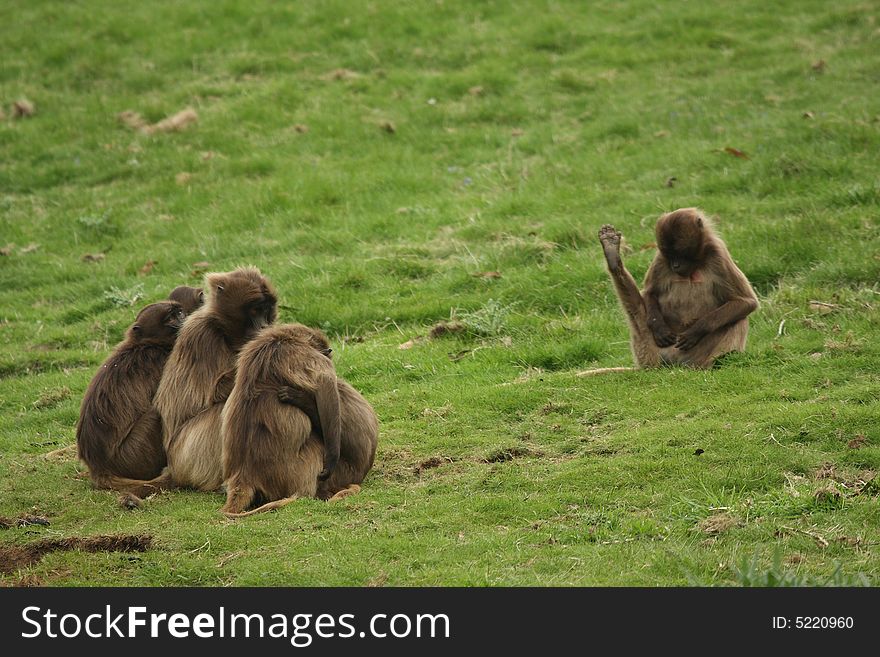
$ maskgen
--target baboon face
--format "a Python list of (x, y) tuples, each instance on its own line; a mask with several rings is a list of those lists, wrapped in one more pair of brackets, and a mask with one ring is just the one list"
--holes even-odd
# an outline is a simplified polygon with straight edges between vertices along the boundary
[(673, 273), (686, 277), (690, 276), (704, 260), (704, 225), (703, 220), (698, 211), (689, 208), (676, 211), (665, 215), (658, 220), (655, 231), (659, 251), (664, 257)]
[(277, 295), (269, 282), (256, 268), (241, 268), (229, 273), (208, 275), (211, 298), (210, 302), (214, 313), (224, 321), (228, 334), (247, 340), (261, 329), (273, 323), (276, 318)]
[(309, 344), (327, 358), (332, 360), (332, 349), (326, 336), (322, 332), (315, 330), (311, 330), (309, 337)]
[(173, 301), (166, 301), (148, 305), (139, 312), (134, 323), (128, 331), (128, 337), (135, 342), (151, 341), (162, 344), (173, 344), (186, 316), (181, 304)]

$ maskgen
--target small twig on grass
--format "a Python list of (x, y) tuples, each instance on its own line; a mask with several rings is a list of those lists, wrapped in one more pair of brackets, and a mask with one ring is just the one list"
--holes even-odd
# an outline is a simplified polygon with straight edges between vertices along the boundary
[(829, 542), (822, 536), (816, 532), (802, 529), (785, 526), (781, 526), (782, 529), (793, 533), (800, 533), (814, 539), (820, 548), (826, 548), (829, 546)]
[(786, 320), (782, 319), (778, 327), (777, 336), (777, 337), (781, 337), (784, 333), (785, 326)]

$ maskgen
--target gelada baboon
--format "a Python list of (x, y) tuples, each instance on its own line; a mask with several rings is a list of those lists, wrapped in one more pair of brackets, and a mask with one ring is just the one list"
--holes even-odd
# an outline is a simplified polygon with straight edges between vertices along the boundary
[[(697, 208), (684, 208), (660, 216), (655, 229), (658, 252), (648, 270), (641, 294), (633, 278), (623, 265), (620, 255), (621, 234), (613, 226), (605, 225), (598, 232), (610, 275), (630, 326), (631, 347), (638, 368), (677, 364), (697, 368), (709, 368), (722, 354), (744, 350), (749, 326), (748, 317), (758, 306), (758, 300), (748, 280), (733, 261), (724, 242), (714, 231), (708, 219)], [(630, 368), (604, 368), (580, 373), (586, 375)]]
[(180, 303), (187, 315), (190, 315), (203, 305), (204, 301), (204, 291), (200, 288), (185, 286), (177, 286), (169, 295), (169, 299)]
[[(232, 518), (281, 507), (299, 497), (338, 498), (357, 491), (373, 463), (378, 437), (378, 421), (372, 407), (352, 386), (335, 376), (328, 339), (320, 332), (297, 323), (268, 328), (244, 347), (239, 358), (235, 386), (223, 411), (224, 465), (227, 499), (223, 512)], [(260, 507), (247, 511), (251, 506), (263, 503)]]
[(87, 464), (92, 482), (97, 488), (112, 488), (142, 497), (154, 491), (152, 487), (136, 480), (146, 480), (158, 475), (166, 463), (160, 418), (152, 403), (163, 371), (185, 317), (184, 311), (178, 302), (168, 301), (148, 305), (140, 311), (133, 325), (128, 328), (126, 336), (97, 372), (85, 393), (76, 430), (78, 456)]
[(163, 437), (168, 464), (161, 476), (150, 483), (161, 488), (186, 487), (210, 491), (219, 488), (222, 482), (220, 420), (223, 404), (233, 388), (236, 356), (243, 345), (261, 329), (275, 321), (277, 298), (271, 283), (256, 268), (248, 267), (225, 273), (211, 273), (206, 276), (207, 299), (205, 305), (188, 318), (181, 329), (175, 346), (166, 364), (154, 401), (163, 423)]

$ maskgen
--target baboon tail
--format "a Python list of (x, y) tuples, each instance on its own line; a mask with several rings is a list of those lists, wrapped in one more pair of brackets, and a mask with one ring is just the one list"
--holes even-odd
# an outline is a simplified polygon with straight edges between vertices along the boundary
[(592, 376), (610, 373), (627, 372), (634, 371), (638, 369), (634, 367), (611, 367), (607, 368), (600, 368), (587, 370), (579, 372), (575, 375), (579, 377)]
[(139, 498), (144, 498), (164, 490), (169, 490), (176, 487), (170, 475), (166, 469), (158, 476), (150, 480), (141, 480), (109, 475), (104, 476), (97, 480), (93, 480), (96, 487), (110, 489), (133, 495)]
[(245, 517), (281, 508), (300, 498), (297, 494), (289, 497), (269, 502), (258, 507), (244, 512), (236, 512), (220, 511), (228, 518), (233, 519)]

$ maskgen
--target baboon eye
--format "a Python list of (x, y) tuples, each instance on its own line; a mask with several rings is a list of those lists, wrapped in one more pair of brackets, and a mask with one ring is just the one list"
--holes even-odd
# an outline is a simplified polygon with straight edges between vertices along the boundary
[(136, 324), (132, 328), (134, 332), (139, 333), (141, 330), (141, 326)]

